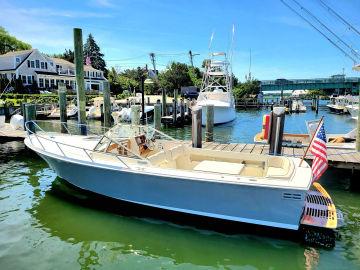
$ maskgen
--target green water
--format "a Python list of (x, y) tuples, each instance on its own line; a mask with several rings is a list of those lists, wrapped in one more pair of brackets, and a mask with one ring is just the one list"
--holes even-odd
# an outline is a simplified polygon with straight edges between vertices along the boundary
[[(132, 217), (129, 213), (125, 215), (123, 209), (115, 209), (121, 206), (75, 190), (59, 179), (44, 161), (28, 150), (19, 142), (0, 143), (0, 269), (185, 269), (360, 269), (360, 193), (350, 189), (349, 173), (332, 169), (325, 174), (321, 181), (345, 216), (346, 226), (340, 229), (341, 238), (337, 241), (335, 249), (329, 250), (305, 246), (280, 230), (277, 237), (268, 234), (260, 236), (258, 232), (238, 231), (232, 235), (197, 228), (185, 222), (171, 222), (147, 216)], [(253, 131), (259, 128), (263, 111), (238, 112), (238, 118), (234, 127), (216, 127), (218, 132), (222, 131), (224, 141), (235, 141), (242, 137), (246, 141), (252, 141)], [(340, 116), (327, 114), (327, 129), (334, 133), (339, 131), (340, 124), (350, 129), (355, 123), (344, 120), (346, 116)], [(289, 123), (296, 123), (312, 117), (312, 112), (305, 115), (295, 115), (287, 117), (287, 130), (294, 128)], [(189, 130), (171, 130), (179, 136), (188, 137)], [(304, 126), (298, 124), (296, 128), (304, 129)]]

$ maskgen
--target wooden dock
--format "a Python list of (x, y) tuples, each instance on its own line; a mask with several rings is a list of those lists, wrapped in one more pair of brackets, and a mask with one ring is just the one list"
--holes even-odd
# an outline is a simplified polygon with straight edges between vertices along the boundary
[(23, 130), (13, 130), (9, 123), (5, 123), (4, 126), (0, 127), (0, 142), (9, 141), (22, 141), (24, 140), (26, 136), (26, 132)]
[[(329, 165), (329, 167), (345, 169), (360, 170), (360, 152), (358, 152), (354, 149), (340, 149), (328, 148), (327, 150)], [(202, 147), (205, 149), (221, 150), (239, 152), (246, 153), (263, 154), (265, 155), (269, 153), (269, 145), (259, 144), (232, 143), (226, 144), (218, 143), (214, 142), (203, 142)], [(304, 147), (297, 148), (289, 147), (282, 147), (282, 155), (287, 156), (293, 157), (297, 157), (301, 158), (305, 152), (306, 148)], [(306, 161), (311, 162), (314, 157), (309, 151), (305, 159)]]

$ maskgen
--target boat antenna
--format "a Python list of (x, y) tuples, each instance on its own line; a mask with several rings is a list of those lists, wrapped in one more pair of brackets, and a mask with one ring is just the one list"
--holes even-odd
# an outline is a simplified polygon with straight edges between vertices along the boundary
[(252, 79), (251, 72), (252, 60), (252, 56), (251, 49), (250, 47), (249, 58), (249, 67), (248, 76), (245, 76), (245, 79), (249, 81), (253, 80)]
[(230, 88), (232, 88), (233, 84), (233, 77), (232, 68), (233, 52), (234, 48), (235, 32), (235, 24), (233, 24), (232, 27), (231, 43), (230, 47), (229, 56), (230, 72)]
[(330, 13), (344, 23), (348, 28), (349, 29), (353, 31), (359, 35), (360, 35), (360, 31), (357, 29), (351, 24), (346, 20), (339, 14), (325, 3), (324, 1), (320, 0), (319, 1), (324, 8)]
[(214, 38), (215, 30), (213, 29), (210, 39), (208, 48), (209, 52), (210, 52), (210, 51), (212, 44)]
[(336, 43), (312, 23), (298, 12), (287, 3), (283, 0), (280, 0), (281, 2), (293, 12), (306, 22), (319, 33), (325, 38), (334, 46), (338, 49), (346, 56), (351, 59), (354, 63), (354, 64), (358, 61), (350, 55), (342, 48), (338, 45)]

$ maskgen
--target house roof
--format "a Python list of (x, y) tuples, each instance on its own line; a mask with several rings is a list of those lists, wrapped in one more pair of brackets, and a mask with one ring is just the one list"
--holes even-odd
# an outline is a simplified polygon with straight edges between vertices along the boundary
[[(32, 50), (26, 50), (9, 52), (0, 56), (0, 71), (10, 70), (14, 70), (22, 64), (29, 56), (34, 50), (35, 49), (30, 49)], [(14, 66), (14, 57), (17, 57), (15, 56), (19, 56), (21, 59), (20, 64), (19, 62), (15, 68)]]
[[(64, 59), (58, 58), (51, 58), (54, 62), (56, 64), (65, 66), (69, 66), (75, 69), (75, 64), (68, 61)], [(87, 65), (84, 65), (84, 71), (100, 71), (96, 69), (91, 66)]]

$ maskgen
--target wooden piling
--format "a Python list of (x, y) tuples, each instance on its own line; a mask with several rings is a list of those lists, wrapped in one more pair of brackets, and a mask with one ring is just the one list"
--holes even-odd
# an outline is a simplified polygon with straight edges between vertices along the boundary
[(140, 123), (140, 106), (138, 105), (132, 105), (131, 108), (131, 124), (134, 125), (139, 125)]
[(103, 101), (104, 107), (103, 105), (104, 119), (104, 127), (108, 127), (107, 128), (111, 127), (111, 104), (110, 89), (109, 82), (105, 81), (103, 83)]
[(315, 107), (316, 115), (318, 114), (319, 106), (319, 96), (317, 96), (316, 99)]
[(26, 120), (26, 112), (25, 107), (27, 103), (26, 102), (22, 102), (24, 103), (21, 103), (21, 108), (23, 119), (23, 126), (25, 132), (26, 130), (25, 124)]
[(180, 101), (180, 120), (182, 125), (184, 124), (185, 118), (185, 106), (183, 98), (181, 98)]
[(212, 142), (213, 140), (214, 119), (214, 106), (211, 104), (207, 105), (206, 106), (206, 122), (205, 137), (205, 141), (208, 142)]
[(76, 82), (77, 99), (78, 115), (78, 124), (80, 125), (80, 129), (81, 135), (86, 135), (86, 100), (85, 93), (84, 70), (84, 63), (83, 47), (82, 30), (78, 28), (73, 28), (74, 40), (74, 55)]
[(192, 110), (192, 147), (197, 148), (202, 148), (202, 111), (201, 107), (199, 107), (197, 108)]
[(161, 104), (157, 103), (155, 104), (154, 105), (154, 127), (156, 130), (160, 130), (161, 126)]
[[(356, 151), (360, 152), (360, 110), (358, 110), (358, 114), (357, 129), (356, 144)], [(358, 89), (359, 93), (359, 105), (360, 103), (360, 84)]]
[(64, 83), (59, 81), (58, 86), (59, 105), (60, 114), (61, 132), (62, 133), (67, 133), (67, 108), (66, 91), (66, 87)]
[(282, 151), (282, 146), (283, 136), (285, 117), (285, 107), (274, 107), (272, 112), (271, 115), (271, 121), (270, 132), (269, 143), (270, 141), (269, 154), (272, 155), (281, 155)]
[(162, 89), (162, 116), (166, 116), (167, 114), (167, 105), (166, 90), (164, 89)]
[(145, 78), (143, 74), (140, 77), (140, 83), (141, 99), (141, 121), (143, 125), (145, 122), (145, 95), (144, 90), (145, 92), (144, 84)]
[(173, 125), (175, 125), (177, 121), (177, 104), (176, 99), (173, 99), (172, 108), (172, 119)]
[[(29, 121), (36, 120), (36, 105), (34, 104), (26, 104), (25, 106), (25, 110), (26, 120), (23, 120), (27, 122)], [(27, 125), (29, 129), (32, 133), (35, 133), (35, 127), (34, 123), (28, 123), (28, 125)]]

